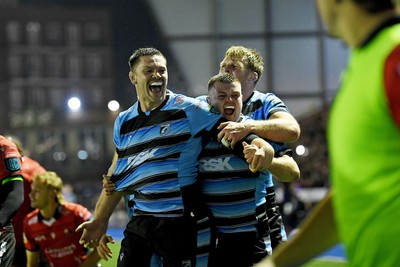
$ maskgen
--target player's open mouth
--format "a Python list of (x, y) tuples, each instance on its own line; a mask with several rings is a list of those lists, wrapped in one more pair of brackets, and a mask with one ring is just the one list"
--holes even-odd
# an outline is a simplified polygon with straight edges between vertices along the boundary
[(233, 106), (225, 106), (224, 109), (224, 114), (229, 115), (233, 115), (235, 110), (235, 107)]
[(156, 93), (157, 93), (161, 92), (162, 84), (164, 83), (160, 82), (153, 82), (149, 84), (149, 88), (151, 92)]

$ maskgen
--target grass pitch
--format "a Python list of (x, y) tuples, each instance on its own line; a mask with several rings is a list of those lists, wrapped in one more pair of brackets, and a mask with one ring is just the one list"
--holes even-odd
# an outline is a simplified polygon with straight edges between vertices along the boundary
[[(340, 260), (325, 258), (317, 258), (319, 259), (315, 259), (304, 265), (301, 267), (345, 267), (347, 266), (346, 262)], [(117, 258), (119, 253), (120, 245), (120, 241), (115, 241), (115, 243), (113, 244), (109, 244), (113, 254), (112, 258), (107, 261), (101, 260), (100, 262), (102, 267), (116, 267), (117, 265)]]
[(112, 258), (107, 261), (101, 260), (100, 263), (102, 267), (116, 267), (117, 265), (117, 260), (120, 248), (120, 246), (121, 242), (116, 240), (114, 244), (109, 244), (109, 246), (112, 251)]

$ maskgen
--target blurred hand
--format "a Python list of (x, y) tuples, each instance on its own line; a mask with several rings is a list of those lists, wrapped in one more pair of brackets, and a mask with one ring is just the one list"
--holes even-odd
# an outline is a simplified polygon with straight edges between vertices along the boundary
[(107, 226), (107, 222), (103, 222), (98, 220), (95, 220), (91, 221), (85, 222), (79, 225), (75, 231), (78, 232), (82, 231), (82, 235), (79, 241), (79, 243), (85, 247), (86, 248), (91, 248), (96, 247), (99, 245), (99, 241), (102, 237), (102, 236), (106, 234)]
[(244, 149), (243, 151), (246, 161), (249, 165), (249, 169), (253, 172), (255, 172), (263, 170), (267, 170), (271, 163), (274, 156), (274, 151), (271, 145), (270, 145), (265, 141), (260, 138), (256, 138), (250, 145), (245, 142), (243, 144)]
[(108, 247), (108, 243), (114, 244), (115, 243), (112, 237), (112, 236), (105, 234), (105, 236), (104, 234), (100, 240), (99, 245), (98, 247), (97, 245), (97, 252), (102, 259), (106, 261), (108, 261), (108, 259), (112, 258), (112, 252), (110, 248)]

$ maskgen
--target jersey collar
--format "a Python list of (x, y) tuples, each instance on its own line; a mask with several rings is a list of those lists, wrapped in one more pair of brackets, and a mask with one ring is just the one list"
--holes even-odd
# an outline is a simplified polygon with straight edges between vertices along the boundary
[[(168, 101), (170, 97), (170, 93), (169, 95), (168, 92), (167, 92), (165, 100), (155, 109), (149, 112), (148, 115), (150, 112), (150, 114), (154, 112), (159, 110), (165, 106)], [(138, 102), (138, 114), (144, 114), (147, 112), (143, 112), (141, 109), (140, 102)]]
[[(53, 217), (49, 220), (55, 219), (56, 220), (61, 217), (63, 207), (64, 206), (60, 205), (56, 208), (54, 215), (53, 213)], [(38, 220), (41, 221), (45, 221), (45, 219), (40, 212), (39, 210), (38, 215)]]
[(367, 38), (359, 47), (361, 48), (366, 46), (367, 45), (377, 36), (379, 32), (387, 27), (391, 26), (395, 24), (399, 24), (400, 22), (400, 18), (396, 17), (389, 19), (376, 28)]

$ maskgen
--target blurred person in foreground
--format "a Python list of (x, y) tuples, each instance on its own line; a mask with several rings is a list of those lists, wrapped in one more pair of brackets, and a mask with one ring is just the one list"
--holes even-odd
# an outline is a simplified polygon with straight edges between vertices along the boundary
[(22, 158), (21, 161), (21, 172), (24, 179), (24, 200), (22, 204), (13, 218), (13, 221), (12, 221), (14, 229), (16, 241), (16, 246), (13, 264), (13, 266), (18, 267), (26, 267), (26, 255), (25, 248), (22, 235), (23, 229), (23, 221), (25, 216), (33, 210), (31, 207), (29, 195), (31, 191), (31, 184), (33, 179), (36, 174), (46, 172), (45, 168), (43, 167), (36, 161), (26, 155), (23, 147), (21, 141), (17, 137), (10, 135), (6, 135), (6, 138), (15, 144)]
[(79, 244), (80, 234), (75, 232), (77, 226), (91, 218), (91, 213), (84, 207), (78, 204), (64, 201), (62, 190), (62, 179), (54, 172), (50, 171), (36, 175), (31, 185), (31, 192), (30, 194), (31, 206), (36, 209), (30, 213), (25, 217), (23, 225), (23, 230), (27, 259), (27, 267), (38, 267), (40, 263), (40, 256), (42, 252), (50, 265), (56, 267), (94, 267), (100, 259), (95, 249), (91, 252)]
[(393, 0), (393, 2), (395, 5), (396, 10), (398, 15), (400, 15), (400, 0)]
[(342, 78), (341, 86), (331, 108), (328, 124), (328, 145), (330, 153), (331, 182), (331, 191), (317, 206), (302, 224), (299, 230), (290, 241), (279, 246), (272, 256), (265, 259), (258, 267), (274, 266), (279, 267), (297, 266), (318, 255), (339, 242), (343, 242), (350, 267), (391, 267), (398, 266), (400, 262), (400, 225), (395, 222), (400, 216), (400, 54), (400, 21), (397, 17), (393, 3), (389, 0), (316, 0), (319, 12), (330, 34), (343, 40), (351, 50), (348, 66)]
[(12, 224), (12, 219), (18, 209), (22, 205), (24, 196), (23, 187), (23, 179), (21, 169), (21, 156), (15, 144), (3, 136), (0, 135), (0, 267), (7, 267), (11, 266), (14, 257), (16, 240), (15, 239), (14, 230)]

